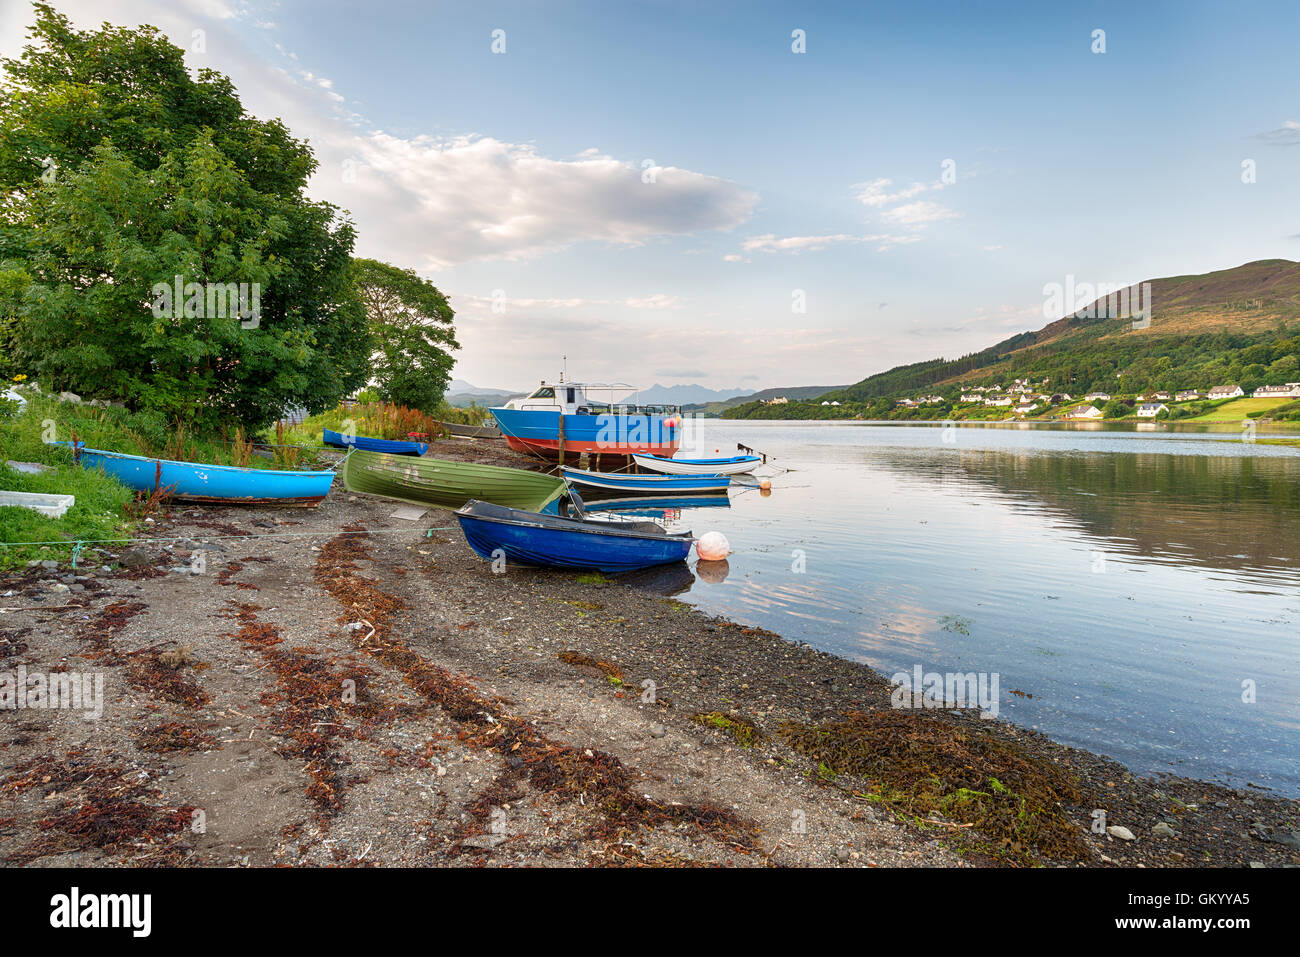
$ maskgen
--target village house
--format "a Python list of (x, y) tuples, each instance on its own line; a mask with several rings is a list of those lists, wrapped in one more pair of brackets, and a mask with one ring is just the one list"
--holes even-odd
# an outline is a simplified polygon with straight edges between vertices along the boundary
[(1099, 419), (1103, 417), (1103, 412), (1099, 409), (1092, 405), (1082, 405), (1068, 411), (1066, 417), (1070, 419)]
[(1071, 397), (1070, 394), (1064, 393), (1050, 395), (1050, 400), (1051, 404), (1058, 404), (1071, 401)]
[(1154, 418), (1162, 411), (1168, 411), (1168, 407), (1162, 403), (1157, 403), (1147, 402), (1141, 404), (1137, 410), (1137, 417), (1143, 417)]
[(1244, 392), (1239, 385), (1224, 385), (1214, 387), (1209, 390), (1207, 397), (1212, 400), (1218, 399), (1233, 398), (1244, 396)]
[(918, 403), (911, 399), (905, 398), (897, 400), (896, 404), (901, 407), (916, 408)]
[(1102, 392), (1091, 392), (1084, 396), (1084, 399), (1091, 402), (1096, 401), (1106, 402), (1110, 401), (1111, 397), (1109, 394)]
[(1011, 406), (1014, 400), (1009, 397), (992, 397), (984, 399), (984, 404), (987, 406)]
[(777, 396), (768, 400), (764, 400), (764, 405), (779, 405), (788, 403), (788, 397), (782, 396)]
[(1201, 394), (1196, 390), (1183, 390), (1176, 393), (1176, 401), (1189, 401), (1199, 399)]
[(1252, 394), (1254, 398), (1300, 397), (1300, 383), (1293, 382), (1284, 385), (1262, 386), (1256, 389)]
[(1157, 401), (1173, 401), (1173, 395), (1167, 391), (1157, 391), (1153, 393), (1153, 399)]
[(1014, 410), (1017, 415), (1024, 415), (1030, 413), (1039, 407), (1037, 402), (1030, 402), (1032, 403), (1023, 404), (1016, 406)]
[(962, 393), (959, 399), (963, 402), (978, 402), (983, 398), (978, 389), (977, 391), (966, 393)]

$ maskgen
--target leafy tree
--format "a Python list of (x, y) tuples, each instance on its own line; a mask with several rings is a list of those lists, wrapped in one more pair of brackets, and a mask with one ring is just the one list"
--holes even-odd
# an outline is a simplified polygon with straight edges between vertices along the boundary
[(454, 362), (449, 350), (459, 349), (453, 326), (454, 313), (443, 294), (428, 280), (421, 278), (413, 271), (370, 259), (354, 259), (353, 264), (354, 279), (369, 320), (375, 347), (372, 357), (372, 379), (384, 400), (431, 412), (439, 403), (447, 387)]
[[(16, 60), (5, 60), (0, 97), (0, 313), (15, 316), (16, 360), (46, 388), (123, 399), (130, 408), (210, 433), (230, 423), (259, 428), (293, 404), (320, 411), (363, 383), (370, 344), (364, 310), (349, 275), (354, 229), (335, 207), (306, 199), (305, 185), (317, 162), (307, 144), (293, 138), (279, 120), (262, 121), (246, 114), (228, 78), (205, 68), (191, 78), (183, 54), (152, 26), (78, 31), (47, 4), (38, 4), (33, 41)], [(158, 289), (173, 288), (180, 276), (182, 296), (162, 297)], [(241, 315), (229, 315), (242, 284)]]

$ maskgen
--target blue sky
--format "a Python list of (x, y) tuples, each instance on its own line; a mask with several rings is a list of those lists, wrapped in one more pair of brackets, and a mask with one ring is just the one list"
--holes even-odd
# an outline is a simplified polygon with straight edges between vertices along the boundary
[[(489, 3), (72, 0), (57, 5), (79, 22), (152, 22), (189, 49), (204, 35), (189, 61), (231, 74), (251, 112), (279, 116), (315, 146), (322, 164), (311, 191), (350, 210), (358, 225), (358, 252), (417, 269), (449, 293), (463, 339), (456, 374), (481, 386), (520, 387), (557, 372), (562, 353), (574, 378), (752, 387), (846, 383), (901, 362), (960, 354), (1045, 323), (1043, 286), (1066, 280), (1116, 283), (1223, 268), (1259, 258), (1300, 258), (1300, 7), (1282, 3), (1005, 4)], [(26, 14), (15, 3), (0, 16), (0, 52), (14, 53)], [(795, 29), (806, 31), (806, 53), (791, 52)], [(492, 53), (493, 30), (505, 30), (505, 53)], [(1096, 29), (1105, 30), (1105, 53), (1092, 53)], [(1254, 160), (1255, 183), (1241, 182), (1245, 160)]]

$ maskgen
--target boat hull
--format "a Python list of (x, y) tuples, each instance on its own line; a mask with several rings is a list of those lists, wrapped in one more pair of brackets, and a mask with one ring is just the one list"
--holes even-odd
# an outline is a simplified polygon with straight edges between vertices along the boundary
[(323, 444), (339, 448), (353, 448), (365, 451), (414, 456), (424, 456), (429, 448), (429, 444), (415, 441), (391, 440), (362, 436), (348, 436), (326, 428), (323, 432)]
[(735, 456), (728, 458), (691, 460), (667, 458), (649, 455), (636, 454), (632, 456), (638, 466), (660, 473), (674, 475), (724, 475), (743, 474), (751, 471), (763, 462), (759, 456)]
[(347, 491), (378, 495), (415, 504), (458, 508), (475, 499), (515, 508), (539, 511), (552, 506), (565, 489), (565, 483), (554, 476), (524, 470), (429, 458), (404, 457), (355, 450), (350, 454), (340, 470)]
[(566, 467), (561, 470), (566, 481), (572, 484), (612, 491), (657, 494), (661, 495), (684, 494), (703, 494), (725, 492), (728, 488), (731, 480), (729, 476), (716, 474), (695, 476), (658, 475), (642, 475), (622, 473), (598, 472)]
[[(670, 456), (679, 448), (681, 429), (674, 415), (626, 414), (605, 414), (601, 415), (563, 415), (565, 455), (591, 454), (629, 456), (637, 452)], [(517, 450), (555, 458), (559, 455), (561, 414), (557, 411), (492, 408), (492, 413), (509, 445)]]
[(182, 501), (200, 504), (243, 505), (274, 505), (296, 507), (312, 507), (325, 498), (333, 482), (334, 473), (325, 471), (289, 471), (256, 469), (210, 464), (190, 463), (110, 452), (82, 447), (79, 454), (80, 465), (89, 468), (100, 468), (134, 490), (150, 493), (159, 488), (169, 489), (172, 497)]
[(531, 566), (597, 570), (612, 573), (624, 572), (684, 561), (693, 545), (689, 536), (620, 534), (591, 530), (588, 523), (573, 520), (571, 528), (545, 527), (527, 520), (527, 513), (519, 513), (520, 519), (496, 520), (468, 514), (462, 509), (456, 514), (468, 544), (480, 556), (490, 561), (505, 557), (506, 562)]

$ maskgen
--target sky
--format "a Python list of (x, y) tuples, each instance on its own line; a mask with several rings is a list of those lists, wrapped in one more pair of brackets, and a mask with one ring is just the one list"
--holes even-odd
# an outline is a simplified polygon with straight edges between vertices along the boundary
[[(558, 375), (565, 355), (570, 379), (744, 389), (847, 384), (900, 363), (961, 355), (1046, 323), (1049, 284), (1121, 284), (1300, 255), (1300, 5), (1293, 3), (975, 3), (421, 2), (415, 0), (54, 0), (78, 26), (154, 24), (187, 51), (187, 62), (230, 75), (247, 110), (262, 118), (277, 116), (313, 146), (320, 164), (309, 193), (346, 209), (358, 228), (357, 253), (415, 269), (445, 292), (457, 314), (457, 377), (486, 388), (521, 389)], [(17, 55), (33, 14), (25, 1), (0, 0), (0, 56)]]

